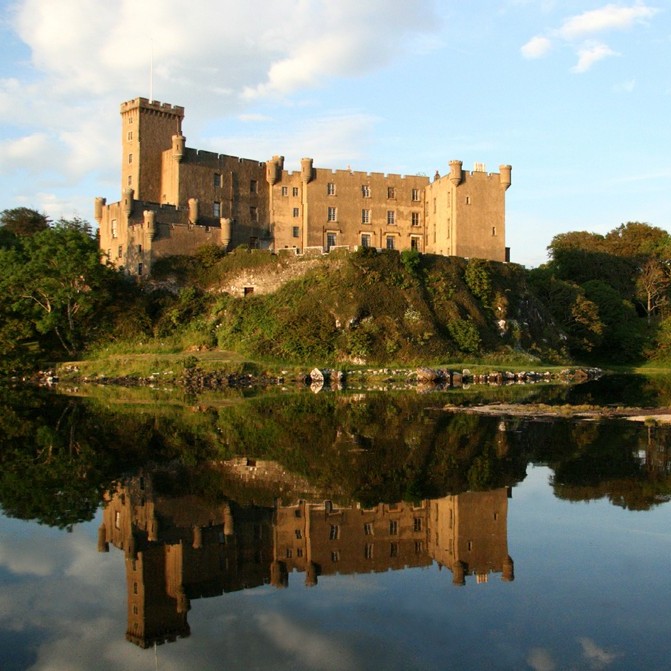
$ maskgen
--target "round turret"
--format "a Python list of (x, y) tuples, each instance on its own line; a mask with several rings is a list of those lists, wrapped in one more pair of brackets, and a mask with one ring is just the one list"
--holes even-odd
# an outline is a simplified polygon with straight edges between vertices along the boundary
[(224, 510), (224, 534), (227, 536), (232, 536), (234, 533), (234, 520), (230, 504), (226, 503)]
[(309, 158), (301, 158), (301, 175), (303, 183), (308, 183), (312, 181), (313, 177), (313, 159)]
[(502, 580), (508, 582), (514, 581), (514, 563), (511, 557), (507, 555), (503, 562), (502, 573)]
[[(221, 232), (220, 233), (220, 242), (223, 248), (227, 250), (229, 246), (231, 241), (232, 231), (232, 222), (230, 218), (221, 218), (220, 221)], [(232, 524), (232, 517), (231, 522)], [(229, 509), (230, 512), (230, 506)]]
[(270, 581), (273, 586), (279, 589), (288, 587), (288, 570), (285, 562), (279, 561), (274, 561), (271, 563), (270, 570), (271, 574)]
[(109, 552), (109, 544), (106, 537), (106, 527), (104, 523), (99, 526), (98, 533), (98, 539), (97, 546), (98, 552)]
[(173, 157), (177, 162), (181, 161), (184, 155), (186, 137), (180, 133), (172, 136), (172, 149)]
[(99, 224), (102, 219), (103, 209), (106, 203), (106, 199), (102, 197), (96, 197), (94, 205), (94, 217)]
[(190, 198), (188, 201), (189, 219), (189, 224), (195, 224), (198, 222), (199, 214), (199, 203), (198, 199), (194, 198)]
[(134, 190), (130, 187), (128, 187), (123, 190), (122, 195), (122, 201), (123, 211), (128, 218), (132, 212), (134, 196)]
[(503, 189), (506, 190), (511, 186), (511, 175), (512, 165), (502, 165), (499, 167), (500, 175), (500, 182)]
[(466, 567), (463, 561), (456, 561), (452, 566), (453, 579), (452, 581), (454, 585), (461, 586), (465, 585), (465, 581)]
[(306, 570), (305, 585), (308, 587), (312, 587), (317, 585), (318, 581), (318, 566), (314, 562), (310, 562), (307, 567)]
[(145, 225), (148, 233), (149, 239), (153, 239), (156, 231), (155, 220), (155, 212), (150, 210), (145, 210), (143, 213), (144, 226)]
[(266, 162), (266, 179), (271, 187), (281, 180), (284, 163), (284, 156), (273, 156), (272, 159)]
[(449, 180), (457, 187), (461, 182), (463, 177), (462, 165), (463, 165), (462, 161), (457, 160), (453, 160), (449, 162), (450, 170)]

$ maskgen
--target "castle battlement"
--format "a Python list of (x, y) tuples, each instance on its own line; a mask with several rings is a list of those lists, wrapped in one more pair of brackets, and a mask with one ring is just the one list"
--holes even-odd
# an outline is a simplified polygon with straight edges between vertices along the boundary
[(121, 104), (121, 113), (140, 108), (147, 110), (151, 110), (159, 112), (168, 113), (174, 116), (184, 117), (184, 107), (161, 102), (154, 100), (150, 101), (149, 99), (143, 97), (139, 97)]
[[(304, 254), (315, 248), (325, 252), (341, 248), (356, 249), (362, 247), (401, 251), (411, 249), (426, 253), (501, 261), (509, 260), (505, 242), (505, 194), (511, 183), (511, 165), (500, 164), (500, 173), (487, 172), (484, 163), (475, 163), (474, 170), (465, 170), (461, 160), (451, 160), (445, 175), (404, 174), (317, 167), (313, 158), (302, 157), (299, 170), (284, 171), (284, 156), (279, 154), (263, 161), (187, 147), (182, 133), (183, 107), (139, 97), (121, 104), (122, 127), (121, 132), (121, 202), (109, 204), (102, 197), (95, 200), (95, 216), (100, 226), (100, 244), (110, 262), (131, 274), (148, 274), (155, 259), (172, 254), (194, 254), (202, 244), (216, 244), (230, 250), (241, 245)], [(147, 212), (151, 213), (151, 226), (135, 226)]]

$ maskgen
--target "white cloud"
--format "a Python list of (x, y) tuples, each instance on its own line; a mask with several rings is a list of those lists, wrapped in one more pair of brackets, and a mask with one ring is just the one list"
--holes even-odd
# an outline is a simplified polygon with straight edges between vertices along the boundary
[(578, 63), (570, 70), (575, 73), (583, 73), (589, 70), (597, 62), (609, 57), (620, 55), (605, 44), (598, 43), (585, 46), (578, 49)]
[[(339, 0), (286, 0), (280, 4), (259, 0), (198, 0), (185, 11), (183, 0), (60, 0), (18, 0), (5, 12), (6, 26), (27, 47), (30, 60), (0, 82), (0, 172), (7, 176), (25, 171), (34, 177), (31, 191), (49, 194), (68, 183), (74, 190), (102, 167), (108, 180), (118, 167), (119, 103), (139, 95), (189, 106), (189, 128), (197, 131), (214, 120), (232, 116), (247, 122), (272, 121), (257, 109), (267, 96), (274, 101), (294, 95), (291, 105), (301, 105), (300, 94), (334, 77), (353, 77), (384, 67), (404, 54), (438, 47), (439, 20), (433, 0)], [(23, 197), (23, 185), (12, 186), (14, 203)], [(343, 138), (334, 132), (325, 134), (336, 142)], [(239, 153), (253, 156), (253, 146)]]
[(575, 40), (593, 34), (610, 30), (621, 30), (629, 28), (633, 25), (651, 18), (657, 13), (656, 9), (648, 7), (641, 2), (631, 7), (625, 7), (620, 5), (610, 4), (599, 9), (588, 11), (565, 20), (558, 31), (560, 36), (567, 40)]
[(626, 30), (637, 24), (645, 23), (659, 12), (656, 8), (648, 7), (644, 2), (638, 2), (634, 5), (627, 7), (622, 5), (608, 4), (603, 7), (566, 18), (557, 29), (548, 31), (548, 35), (536, 35), (520, 48), (522, 56), (529, 59), (539, 58), (546, 55), (553, 46), (552, 38), (559, 41), (569, 48), (574, 50), (579, 60), (571, 70), (575, 73), (584, 73), (597, 62), (611, 56), (620, 55), (603, 42), (596, 43), (592, 39), (596, 34), (618, 30)]
[(541, 36), (536, 36), (529, 40), (526, 44), (521, 47), (521, 52), (524, 57), (530, 59), (536, 59), (544, 56), (552, 49), (552, 43), (549, 38)]

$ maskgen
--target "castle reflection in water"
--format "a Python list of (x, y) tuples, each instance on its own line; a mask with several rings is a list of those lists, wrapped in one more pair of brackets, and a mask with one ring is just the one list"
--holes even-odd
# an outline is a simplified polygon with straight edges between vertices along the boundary
[[(241, 505), (231, 500), (213, 505), (196, 496), (169, 497), (155, 492), (153, 475), (146, 473), (127, 479), (108, 500), (99, 531), (98, 550), (105, 553), (111, 544), (125, 553), (128, 606), (127, 639), (143, 648), (190, 635), (187, 615), (191, 600), (269, 584), (284, 589), (301, 574), (305, 586), (316, 586), (320, 576), (374, 572), (429, 566), (434, 562), (451, 570), (454, 585), (464, 585), (471, 576), (478, 583), (487, 582), (491, 573), (500, 573), (503, 581), (514, 580), (514, 565), (507, 548), (507, 515), (509, 488), (480, 492), (469, 492), (416, 502), (382, 503), (371, 508), (356, 506), (341, 507), (330, 501), (316, 502), (300, 499), (289, 505)], [(251, 462), (248, 468), (254, 470), (257, 463)]]

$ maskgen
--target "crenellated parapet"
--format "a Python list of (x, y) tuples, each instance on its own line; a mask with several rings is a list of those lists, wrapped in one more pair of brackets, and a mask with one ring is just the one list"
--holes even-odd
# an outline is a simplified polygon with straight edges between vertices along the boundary
[(143, 110), (167, 117), (178, 117), (180, 120), (184, 118), (184, 107), (161, 102), (155, 100), (151, 101), (143, 97), (139, 97), (132, 100), (122, 103), (120, 110), (122, 114), (139, 108)]

